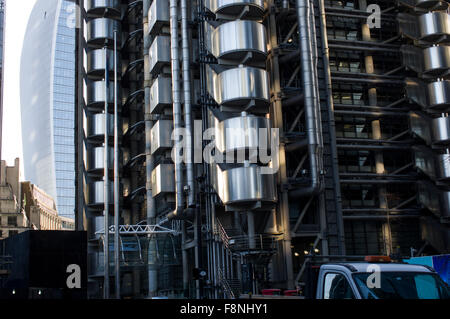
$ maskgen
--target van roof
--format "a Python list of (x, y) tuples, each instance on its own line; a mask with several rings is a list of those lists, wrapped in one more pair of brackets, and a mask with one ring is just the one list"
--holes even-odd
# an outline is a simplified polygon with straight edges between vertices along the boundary
[(353, 272), (360, 272), (362, 273), (373, 272), (373, 269), (369, 269), (369, 265), (376, 265), (380, 267), (380, 271), (385, 272), (419, 272), (434, 273), (431, 269), (426, 266), (422, 265), (416, 265), (401, 263), (379, 263), (357, 262), (350, 262), (346, 263), (329, 263), (322, 265), (323, 269), (336, 269), (336, 266), (341, 267), (348, 269)]

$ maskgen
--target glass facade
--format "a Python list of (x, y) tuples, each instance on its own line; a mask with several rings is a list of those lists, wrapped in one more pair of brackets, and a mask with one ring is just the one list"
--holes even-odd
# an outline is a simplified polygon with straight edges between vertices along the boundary
[(72, 12), (73, 2), (62, 0), (38, 0), (31, 14), (24, 41), (21, 66), (21, 92), (22, 136), (23, 142), (25, 178), (35, 184), (53, 197), (57, 205), (58, 214), (65, 217), (74, 218), (75, 197), (75, 166), (74, 127), (75, 95), (75, 30), (69, 22)]
[(4, 55), (4, 37), (5, 39), (4, 33), (5, 29), (4, 25), (5, 21), (5, 0), (0, 0), (0, 159), (2, 159), (2, 140), (3, 118), (3, 77), (4, 71), (3, 73)]

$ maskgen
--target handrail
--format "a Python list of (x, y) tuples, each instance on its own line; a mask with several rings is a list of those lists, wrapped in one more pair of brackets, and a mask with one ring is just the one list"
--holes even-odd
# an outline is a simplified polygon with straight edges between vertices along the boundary
[(225, 277), (221, 268), (219, 267), (217, 267), (220, 281), (221, 282), (224, 289), (230, 296), (233, 300), (235, 297), (235, 295), (228, 281)]

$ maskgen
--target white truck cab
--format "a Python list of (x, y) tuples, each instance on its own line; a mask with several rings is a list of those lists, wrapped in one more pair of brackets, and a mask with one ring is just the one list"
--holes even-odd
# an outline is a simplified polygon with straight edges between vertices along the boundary
[(399, 263), (392, 263), (386, 258), (382, 259), (383, 262), (373, 262), (369, 257), (368, 261), (362, 262), (358, 262), (328, 263), (321, 265), (318, 273), (316, 291), (316, 299), (450, 299), (450, 291), (447, 285), (431, 267)]

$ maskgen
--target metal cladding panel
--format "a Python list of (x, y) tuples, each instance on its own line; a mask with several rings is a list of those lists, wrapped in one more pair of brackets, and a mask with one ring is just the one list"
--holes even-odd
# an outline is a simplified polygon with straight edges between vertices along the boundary
[(156, 36), (149, 50), (150, 68), (150, 72), (154, 75), (158, 74), (164, 66), (171, 64), (171, 50), (170, 52), (171, 46), (170, 37), (166, 36)]
[[(121, 25), (119, 21), (111, 19), (105, 18), (97, 18), (87, 22), (87, 40), (86, 38), (87, 43), (95, 45), (102, 46), (106, 43), (113, 43), (114, 39), (114, 31), (117, 30), (119, 35), (121, 34)], [(120, 35), (118, 37), (119, 47), (120, 45)]]
[(450, 46), (435, 46), (433, 47), (427, 48), (423, 50), (424, 67), (424, 71), (427, 75), (434, 76), (438, 77), (448, 75), (450, 72)]
[(441, 154), (437, 156), (436, 160), (437, 170), (436, 174), (438, 179), (441, 180), (446, 180), (450, 179), (450, 154)]
[[(85, 133), (87, 138), (102, 136), (104, 136), (105, 132), (104, 113), (99, 113), (97, 114), (91, 114), (87, 115), (86, 119), (85, 128)], [(114, 117), (112, 114), (108, 114), (109, 127), (108, 128), (109, 130), (108, 135), (113, 137), (114, 133)]]
[(450, 36), (450, 15), (444, 12), (430, 12), (419, 17), (420, 35), (421, 40), (434, 43), (436, 44), (448, 41)]
[[(104, 106), (105, 102), (105, 81), (91, 81), (87, 83), (86, 96), (86, 106), (91, 107), (100, 107)], [(114, 103), (114, 82), (109, 82), (108, 91), (107, 101), (110, 105)]]
[[(89, 183), (87, 186), (88, 189), (87, 194), (88, 196), (87, 201), (88, 205), (100, 205), (104, 204), (105, 200), (104, 193), (104, 182), (102, 181), (96, 181), (98, 182)], [(112, 202), (114, 198), (113, 193), (113, 182), (109, 182), (109, 203), (113, 203)]]
[(261, 69), (249, 67), (240, 67), (227, 70), (219, 74), (215, 74), (215, 72), (210, 69), (212, 73), (211, 81), (209, 81), (208, 89), (211, 94), (219, 105), (242, 107), (242, 111), (245, 111), (245, 107), (254, 101), (256, 106), (260, 105), (267, 106), (270, 100), (269, 79), (267, 71)]
[(173, 125), (173, 121), (169, 120), (160, 120), (156, 122), (151, 131), (151, 154), (159, 153), (165, 150), (171, 149), (173, 145), (172, 137)]
[(429, 83), (427, 87), (429, 103), (429, 108), (441, 109), (450, 108), (450, 81), (446, 80), (447, 81), (441, 81)]
[(449, 144), (450, 142), (450, 117), (440, 117), (432, 120), (431, 123), (432, 135), (433, 143), (438, 144)]
[(99, 15), (107, 17), (111, 17), (120, 18), (121, 14), (121, 0), (86, 0), (85, 5), (86, 13), (91, 16), (99, 16)]
[(217, 192), (222, 201), (225, 205), (236, 204), (245, 204), (253, 202), (276, 202), (277, 199), (274, 175), (268, 174), (261, 174), (261, 167), (254, 165), (247, 167), (242, 167), (234, 168), (223, 171), (215, 164), (213, 164), (216, 173), (215, 186)]
[(174, 170), (174, 164), (159, 164), (152, 172), (152, 196), (155, 197), (162, 194), (167, 193), (175, 193), (175, 184), (174, 177), (175, 179)]
[(172, 106), (172, 79), (169, 77), (165, 77), (159, 76), (154, 82), (150, 90), (150, 112), (153, 114), (159, 114), (164, 113), (164, 109)]
[[(87, 151), (87, 163), (86, 168), (88, 171), (97, 170), (103, 170), (104, 168), (104, 148), (105, 147), (102, 146), (98, 147), (94, 147)], [(108, 149), (109, 156), (108, 160), (110, 168), (114, 167), (114, 150), (111, 146)]]
[(151, 5), (149, 9), (148, 15), (149, 27), (149, 33), (153, 36), (159, 33), (162, 27), (169, 24), (169, 1), (165, 0), (154, 0)]
[[(253, 116), (252, 114), (239, 117), (231, 118), (219, 123), (215, 128), (216, 148), (222, 153), (233, 152), (237, 150), (247, 149), (256, 150), (261, 146), (260, 142), (260, 138), (265, 140), (267, 147), (270, 148), (270, 124), (267, 118)], [(260, 135), (262, 130), (265, 132), (266, 136)]]
[(409, 119), (411, 131), (417, 136), (424, 140), (429, 146), (432, 142), (430, 127), (429, 123), (430, 119), (424, 115), (417, 112), (410, 112), (409, 115)]
[(248, 7), (248, 11), (245, 16), (248, 19), (258, 19), (262, 18), (266, 5), (266, 0), (205, 0), (205, 6), (212, 12), (219, 15), (235, 17), (239, 15)]
[(211, 52), (216, 58), (236, 61), (239, 62), (244, 60), (249, 53), (253, 55), (251, 60), (253, 60), (265, 62), (267, 55), (267, 48), (266, 31), (264, 25), (255, 21), (238, 20), (219, 25), (214, 31), (208, 33), (210, 36)]
[[(105, 72), (105, 56), (104, 49), (97, 49), (87, 52), (87, 67), (86, 71), (88, 75), (97, 76), (104, 78)], [(106, 51), (107, 57), (109, 61), (114, 61), (114, 51), (107, 49)], [(109, 72), (112, 73), (114, 72), (114, 63), (109, 63), (108, 68)], [(118, 66), (120, 65), (120, 53), (118, 53)], [(120, 73), (121, 67), (117, 67), (118, 73)]]

